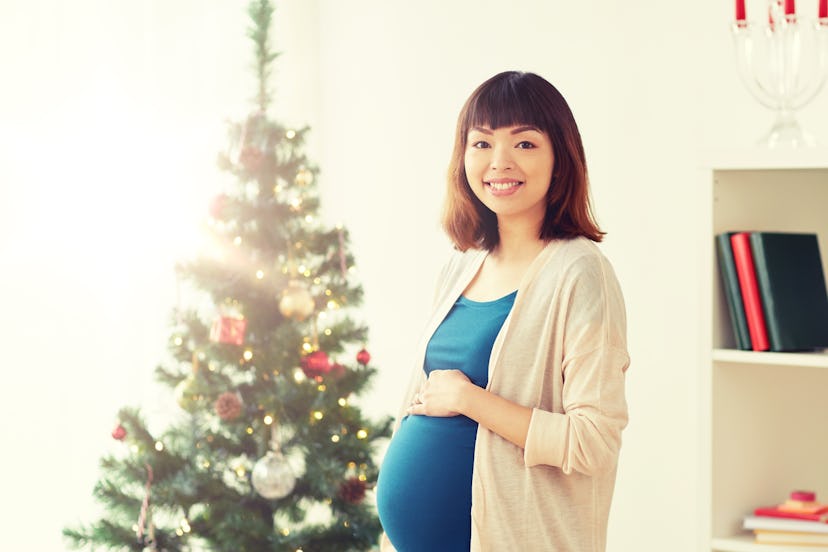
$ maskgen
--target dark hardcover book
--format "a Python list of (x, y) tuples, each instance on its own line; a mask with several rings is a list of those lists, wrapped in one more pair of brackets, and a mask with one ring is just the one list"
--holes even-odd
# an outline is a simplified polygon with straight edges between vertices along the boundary
[(750, 238), (757, 281), (760, 289), (771, 351), (798, 351), (828, 348), (828, 295), (817, 238), (816, 234), (802, 233), (751, 232)]
[(724, 294), (727, 301), (730, 317), (737, 348), (741, 350), (751, 350), (752, 347), (746, 319), (744, 305), (732, 250), (730, 237), (732, 233), (723, 233), (716, 236), (716, 247), (719, 267), (722, 280)]

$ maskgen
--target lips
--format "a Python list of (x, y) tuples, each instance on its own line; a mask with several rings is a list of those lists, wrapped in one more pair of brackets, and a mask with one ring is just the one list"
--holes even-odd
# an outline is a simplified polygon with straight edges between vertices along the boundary
[(489, 181), (484, 181), (485, 186), (486, 186), (491, 194), (497, 196), (503, 196), (512, 194), (522, 186), (524, 182), (520, 181), (507, 179), (497, 179)]

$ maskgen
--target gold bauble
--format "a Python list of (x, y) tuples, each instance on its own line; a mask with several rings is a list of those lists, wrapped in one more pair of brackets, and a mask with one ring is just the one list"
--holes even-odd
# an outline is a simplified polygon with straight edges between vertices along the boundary
[(203, 405), (205, 397), (205, 382), (199, 377), (197, 372), (189, 375), (176, 386), (175, 391), (175, 395), (176, 401), (181, 408), (188, 412), (193, 412)]
[(312, 172), (306, 168), (301, 168), (297, 173), (295, 177), (295, 182), (298, 186), (302, 186), (302, 187), (310, 185), (313, 181), (314, 176)]
[(308, 289), (307, 285), (299, 280), (290, 280), (286, 289), (282, 292), (282, 296), (279, 305), (279, 309), (283, 316), (299, 321), (303, 321), (313, 313), (315, 308), (315, 302)]

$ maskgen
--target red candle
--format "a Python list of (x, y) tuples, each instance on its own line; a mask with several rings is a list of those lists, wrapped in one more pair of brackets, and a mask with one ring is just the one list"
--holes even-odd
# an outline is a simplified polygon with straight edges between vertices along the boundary
[(828, 17), (828, 0), (819, 0), (819, 4), (818, 15), (819, 18), (824, 18)]
[(794, 15), (795, 13), (795, 0), (785, 0), (784, 7), (784, 13), (787, 15)]
[[(737, 22), (744, 22), (746, 18), (745, 4), (745, 0), (736, 0), (736, 18)], [(828, 1), (828, 0), (824, 0), (824, 1)]]

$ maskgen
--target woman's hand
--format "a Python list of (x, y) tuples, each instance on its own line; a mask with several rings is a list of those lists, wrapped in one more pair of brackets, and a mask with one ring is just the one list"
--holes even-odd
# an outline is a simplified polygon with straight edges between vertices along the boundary
[(459, 407), (461, 395), (469, 385), (473, 385), (467, 376), (459, 370), (433, 370), (424, 384), (415, 396), (414, 401), (408, 409), (408, 414), (421, 415), (436, 417), (450, 417), (460, 415)]

